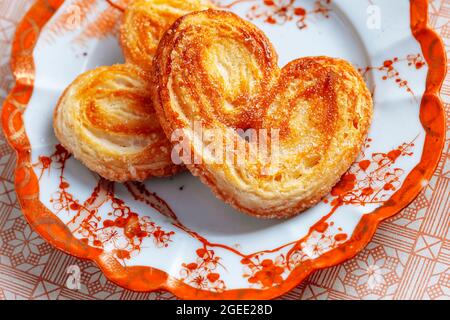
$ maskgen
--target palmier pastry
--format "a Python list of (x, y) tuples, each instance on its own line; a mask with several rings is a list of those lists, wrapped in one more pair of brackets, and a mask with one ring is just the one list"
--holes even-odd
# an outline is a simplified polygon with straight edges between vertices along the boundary
[[(316, 203), (327, 194), (349, 168), (360, 152), (370, 125), (373, 106), (371, 95), (359, 73), (348, 63), (342, 60), (324, 57), (309, 57), (296, 60), (279, 69), (277, 55), (272, 45), (263, 33), (250, 23), (229, 12), (209, 10), (187, 15), (176, 21), (162, 39), (155, 58), (153, 91), (155, 107), (164, 130), (176, 147), (180, 147), (180, 155), (190, 171), (210, 187), (217, 196), (241, 211), (258, 217), (269, 218), (285, 218), (295, 215)], [(271, 147), (262, 153), (264, 143)], [(247, 131), (257, 132), (248, 136)]]
[(121, 31), (121, 43), (126, 61), (134, 64), (147, 71), (151, 69), (153, 58), (160, 40), (164, 33), (176, 19), (190, 12), (204, 10), (213, 7), (211, 3), (207, 0), (136, 0), (128, 6), (125, 13)]
[(131, 65), (117, 65), (109, 67), (101, 67), (85, 73), (80, 76), (67, 88), (56, 107), (54, 115), (54, 127), (56, 136), (64, 147), (89, 168), (109, 180), (122, 182), (132, 180), (140, 181), (153, 176), (169, 176), (179, 171), (180, 167), (174, 165), (171, 161), (171, 145), (161, 128), (151, 102), (150, 93), (150, 81), (141, 69)]

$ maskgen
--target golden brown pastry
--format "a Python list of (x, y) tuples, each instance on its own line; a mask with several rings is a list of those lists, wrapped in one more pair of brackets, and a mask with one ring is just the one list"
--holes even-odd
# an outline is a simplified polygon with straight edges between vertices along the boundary
[[(181, 141), (188, 146), (182, 154), (183, 160), (191, 172), (211, 188), (217, 196), (241, 211), (258, 217), (269, 218), (286, 218), (297, 214), (315, 204), (328, 193), (355, 160), (360, 151), (370, 125), (373, 105), (371, 95), (359, 73), (347, 61), (324, 57), (310, 57), (297, 59), (279, 70), (277, 56), (270, 42), (262, 32), (250, 23), (229, 12), (209, 10), (187, 15), (179, 19), (164, 36), (157, 51), (154, 68), (154, 97), (155, 107), (164, 130), (176, 145)], [(266, 130), (266, 138), (252, 139), (242, 133), (250, 128), (258, 135)], [(231, 157), (222, 150), (229, 150), (229, 139), (234, 142)], [(269, 145), (268, 152), (260, 152), (263, 140)], [(237, 150), (238, 143), (244, 144), (245, 149)], [(215, 142), (215, 148), (209, 147)]]
[(64, 147), (89, 168), (109, 180), (121, 182), (131, 180), (141, 181), (153, 176), (159, 177), (168, 176), (180, 171), (180, 167), (174, 165), (171, 161), (171, 145), (162, 130), (152, 105), (150, 94), (150, 82), (145, 73), (133, 65), (116, 65), (109, 67), (101, 67), (85, 73), (80, 76), (67, 88), (56, 107), (54, 115), (54, 127), (56, 136)]
[(214, 7), (208, 0), (136, 0), (129, 5), (126, 10), (121, 30), (121, 43), (126, 61), (134, 64), (147, 71), (151, 69), (152, 60), (157, 48), (159, 41), (165, 32), (176, 19), (190, 12), (203, 10)]

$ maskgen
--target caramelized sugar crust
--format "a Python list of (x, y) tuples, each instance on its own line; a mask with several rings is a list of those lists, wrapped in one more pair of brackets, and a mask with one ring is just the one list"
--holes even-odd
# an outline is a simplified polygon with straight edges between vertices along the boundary
[(163, 132), (152, 104), (150, 93), (151, 82), (145, 73), (133, 65), (116, 65), (109, 67), (101, 67), (81, 75), (66, 89), (57, 106), (54, 113), (54, 129), (57, 137), (63, 146), (90, 169), (107, 179), (120, 182), (132, 180), (142, 181), (149, 177), (171, 176), (182, 169), (174, 165), (171, 160), (171, 145)]
[(149, 97), (150, 87), (149, 78), (141, 72), (149, 72), (158, 43), (166, 29), (179, 17), (191, 11), (205, 9), (213, 6), (206, 0), (135, 0), (127, 7), (121, 31), (121, 42), (126, 59), (129, 65), (100, 68), (79, 77), (66, 92), (55, 113), (55, 131), (62, 144), (87, 166), (105, 178), (116, 181), (141, 180), (154, 176), (165, 176), (174, 174), (184, 169), (183, 167), (175, 167), (170, 160), (170, 145), (158, 123)]
[[(359, 73), (347, 61), (325, 57), (309, 57), (298, 59), (279, 69), (277, 55), (271, 43), (262, 32), (250, 23), (229, 12), (209, 10), (187, 15), (179, 19), (165, 34), (156, 53), (153, 76), (153, 96), (156, 110), (162, 126), (168, 137), (181, 129), (194, 155), (203, 159), (202, 163), (186, 163), (189, 170), (211, 188), (216, 195), (242, 212), (262, 218), (284, 218), (293, 216), (314, 205), (326, 195), (348, 169), (360, 152), (371, 122), (373, 104), (371, 95)], [(204, 129), (220, 129), (224, 135), (238, 140), (242, 138), (235, 129), (279, 129), (279, 149), (270, 151), (278, 160), (274, 167), (267, 166), (267, 158), (258, 157), (256, 161), (239, 155), (241, 162), (227, 158), (221, 163), (213, 162), (215, 155), (205, 150), (205, 143), (197, 138), (193, 125), (194, 121), (200, 121)], [(244, 141), (247, 149), (251, 149), (254, 141)]]
[(121, 30), (121, 45), (127, 62), (138, 66), (147, 71), (151, 70), (152, 62), (155, 53), (160, 40), (165, 32), (176, 19), (190, 12), (203, 10), (214, 7), (208, 0), (136, 0), (127, 7), (125, 14)]

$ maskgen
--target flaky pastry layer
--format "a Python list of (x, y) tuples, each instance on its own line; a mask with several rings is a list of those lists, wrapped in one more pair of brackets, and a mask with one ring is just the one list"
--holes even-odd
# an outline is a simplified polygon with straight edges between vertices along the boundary
[(129, 5), (125, 11), (124, 18), (121, 30), (121, 45), (127, 62), (137, 65), (148, 72), (151, 68), (153, 58), (160, 40), (165, 32), (176, 19), (190, 12), (203, 10), (214, 7), (208, 0), (136, 0)]
[[(153, 95), (156, 111), (168, 138), (181, 130), (193, 155), (191, 161), (185, 161), (189, 170), (211, 188), (217, 196), (241, 211), (258, 217), (269, 218), (286, 218), (297, 214), (319, 202), (328, 193), (355, 160), (360, 152), (371, 122), (373, 104), (370, 92), (359, 73), (347, 61), (325, 57), (308, 57), (294, 60), (280, 70), (276, 52), (264, 33), (250, 23), (229, 12), (210, 10), (187, 15), (179, 19), (166, 33), (161, 41), (155, 58), (153, 78)], [(278, 133), (277, 142), (279, 147), (270, 151), (276, 163), (267, 163), (267, 157), (252, 158), (240, 155), (216, 162), (215, 155), (206, 148), (204, 139), (194, 127), (199, 121), (203, 130), (218, 129), (226, 136), (241, 142), (244, 138), (236, 129), (261, 131), (275, 129)], [(251, 149), (255, 141), (245, 140), (246, 149)], [(268, 143), (276, 143), (269, 134)], [(199, 164), (194, 158), (203, 160)]]

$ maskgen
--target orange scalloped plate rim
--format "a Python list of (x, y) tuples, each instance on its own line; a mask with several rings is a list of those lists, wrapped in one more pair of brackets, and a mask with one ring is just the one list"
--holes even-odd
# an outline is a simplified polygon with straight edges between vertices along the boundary
[(411, 31), (421, 46), (423, 54), (429, 67), (424, 95), (421, 102), (420, 119), (426, 133), (424, 146), (420, 163), (410, 172), (402, 186), (383, 206), (362, 218), (349, 240), (337, 248), (324, 254), (317, 259), (308, 261), (298, 266), (283, 283), (278, 286), (263, 290), (251, 289), (236, 289), (217, 293), (198, 289), (190, 286), (160, 270), (149, 267), (124, 267), (113, 257), (76, 239), (67, 226), (39, 201), (39, 181), (30, 163), (31, 157), (31, 147), (25, 131), (22, 115), (33, 93), (35, 72), (33, 52), (41, 30), (64, 2), (64, 0), (37, 0), (18, 25), (12, 47), (11, 66), (15, 78), (16, 84), (4, 102), (2, 113), (2, 124), (6, 138), (17, 154), (17, 164), (15, 172), (15, 189), (24, 215), (33, 228), (47, 241), (55, 247), (73, 256), (94, 261), (101, 269), (108, 279), (125, 288), (136, 291), (148, 292), (158, 290), (166, 290), (183, 299), (268, 299), (275, 298), (288, 292), (298, 285), (314, 271), (339, 264), (357, 255), (371, 240), (380, 222), (396, 214), (414, 200), (432, 176), (439, 162), (445, 141), (445, 117), (443, 105), (439, 95), (446, 73), (446, 55), (443, 42), (428, 24), (428, 0), (410, 0)]

